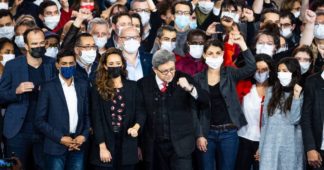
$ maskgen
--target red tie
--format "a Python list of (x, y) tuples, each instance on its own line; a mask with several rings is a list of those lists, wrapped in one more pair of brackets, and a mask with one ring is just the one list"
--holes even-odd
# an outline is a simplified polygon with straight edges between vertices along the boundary
[(163, 82), (162, 84), (162, 88), (159, 90), (163, 93), (165, 93), (167, 90), (167, 82)]

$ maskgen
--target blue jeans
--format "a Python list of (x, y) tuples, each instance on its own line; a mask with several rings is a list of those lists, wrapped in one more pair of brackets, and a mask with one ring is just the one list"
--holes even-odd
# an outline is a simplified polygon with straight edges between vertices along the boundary
[(84, 168), (84, 152), (82, 151), (68, 151), (61, 155), (52, 155), (46, 154), (46, 170), (83, 170)]
[(6, 158), (11, 157), (14, 152), (14, 157), (18, 157), (22, 164), (24, 170), (39, 170), (43, 169), (44, 165), (44, 163), (43, 156), (44, 158), (43, 149), (43, 145), (41, 137), (37, 134), (30, 132), (31, 133), (23, 132), (19, 132), (17, 135), (12, 138), (6, 139)]
[(216, 160), (216, 153), (220, 153), (220, 158), (217, 160), (220, 160), (220, 164), (221, 170), (234, 170), (235, 166), (238, 148), (239, 142), (237, 132), (237, 130), (222, 131), (214, 130), (210, 130), (208, 136), (207, 152), (203, 153), (202, 154), (202, 169), (205, 170), (215, 170)]

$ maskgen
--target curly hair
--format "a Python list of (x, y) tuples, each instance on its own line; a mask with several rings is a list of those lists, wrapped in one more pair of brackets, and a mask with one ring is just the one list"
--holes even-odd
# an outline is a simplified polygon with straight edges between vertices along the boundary
[(112, 78), (108, 76), (108, 72), (106, 68), (108, 57), (114, 54), (117, 55), (119, 55), (122, 61), (122, 68), (121, 77), (122, 79), (126, 79), (127, 75), (126, 65), (126, 61), (123, 56), (121, 50), (114, 48), (109, 48), (101, 57), (99, 63), (96, 74), (96, 78), (95, 82), (100, 96), (105, 100), (112, 100), (115, 94), (115, 90), (114, 83)]

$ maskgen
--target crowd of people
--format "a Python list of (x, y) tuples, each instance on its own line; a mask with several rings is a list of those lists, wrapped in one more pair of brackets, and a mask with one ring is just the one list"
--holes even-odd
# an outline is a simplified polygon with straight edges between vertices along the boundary
[(324, 102), (324, 0), (109, 0), (0, 0), (0, 135), (2, 163), (13, 159), (3, 168), (30, 170), (236, 170), (324, 170)]

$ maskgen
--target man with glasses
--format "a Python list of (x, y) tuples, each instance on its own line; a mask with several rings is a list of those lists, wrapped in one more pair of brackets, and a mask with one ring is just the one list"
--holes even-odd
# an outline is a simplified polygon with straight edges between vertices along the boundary
[(140, 38), (140, 34), (136, 28), (132, 27), (128, 27), (123, 29), (118, 39), (119, 46), (127, 63), (126, 70), (127, 68), (128, 74), (128, 79), (136, 81), (143, 77), (152, 73), (152, 67), (151, 63), (152, 55), (144, 52), (139, 51), (141, 36)]
[(75, 77), (78, 78), (88, 81), (91, 86), (91, 82), (95, 79), (95, 70), (97, 69), (98, 63), (96, 59), (97, 59), (97, 52), (98, 48), (95, 44), (95, 43), (94, 39), (92, 35), (88, 33), (82, 33), (76, 37), (76, 41), (74, 47), (74, 51), (76, 55), (76, 61), (77, 63)]
[(156, 44), (155, 42), (154, 46), (151, 51), (152, 54), (156, 52), (156, 51), (160, 49), (164, 49), (172, 53), (176, 46), (176, 38), (177, 32), (175, 28), (171, 26), (167, 25), (164, 25), (159, 28), (156, 39), (157, 39)]
[(184, 56), (185, 54), (183, 50), (183, 48), (186, 42), (186, 38), (188, 33), (190, 29), (190, 26), (191, 16), (193, 12), (193, 10), (191, 2), (187, 1), (176, 1), (173, 5), (171, 10), (174, 18), (175, 26), (176, 31), (177, 29), (177, 34), (176, 47), (174, 51), (176, 55)]
[(281, 13), (280, 11), (280, 33), (285, 39), (289, 49), (296, 47), (298, 45), (300, 38), (300, 30), (295, 30), (296, 26), (295, 22), (296, 20), (291, 12), (282, 11)]
[(128, 27), (132, 27), (132, 20), (130, 15), (126, 12), (121, 12), (123, 13), (118, 13), (117, 15), (113, 16), (112, 21), (112, 27), (113, 33), (112, 31), (111, 37), (108, 41), (107, 46), (110, 47), (114, 47), (118, 48), (118, 38), (120, 35), (123, 29)]
[(175, 57), (173, 53), (162, 49), (155, 53), (152, 60), (153, 70), (155, 75), (148, 76), (138, 81), (139, 90), (141, 90), (138, 97), (140, 110), (146, 111), (144, 115), (139, 115), (139, 121), (146, 121), (146, 126), (144, 126), (143, 132), (144, 159), (147, 170), (188, 170), (192, 169), (191, 154), (195, 147), (195, 123), (198, 122), (196, 113), (194, 108), (195, 102), (201, 102), (208, 105), (208, 97), (207, 92), (201, 90), (189, 75), (176, 71), (175, 66)]
[(108, 23), (108, 22), (101, 18), (93, 18), (88, 24), (87, 32), (94, 36), (93, 37), (95, 41), (95, 43), (98, 47), (99, 49), (99, 53), (102, 54), (108, 49), (106, 47), (107, 41), (110, 37), (110, 29)]
[(26, 56), (16, 58), (6, 63), (0, 84), (0, 104), (5, 104), (8, 106), (5, 113), (4, 122), (4, 127), (3, 131), (6, 139), (6, 157), (11, 157), (13, 152), (21, 161), (24, 169), (28, 170), (43, 169), (43, 150), (41, 136), (35, 129), (33, 125), (34, 117), (36, 113), (36, 107), (38, 99), (38, 94), (41, 87), (44, 82), (49, 80), (58, 75), (54, 66), (55, 60), (45, 56), (45, 36), (43, 31), (39, 28), (34, 28), (26, 31), (24, 34), (24, 39), (26, 51)]

